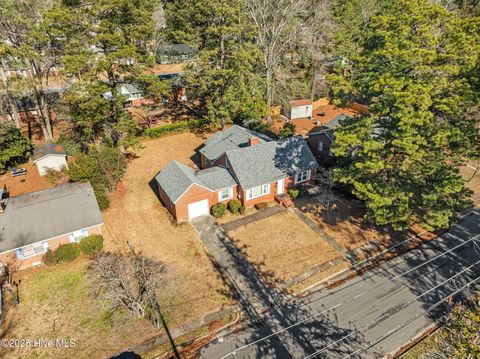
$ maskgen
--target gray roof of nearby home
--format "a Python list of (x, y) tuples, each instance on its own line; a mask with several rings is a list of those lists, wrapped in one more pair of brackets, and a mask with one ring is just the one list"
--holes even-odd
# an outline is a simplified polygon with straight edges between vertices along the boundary
[(353, 117), (345, 114), (340, 114), (324, 125), (326, 127), (330, 129), (333, 129), (337, 127), (342, 123), (340, 122), (348, 118), (352, 118)]
[(51, 155), (64, 155), (65, 157), (66, 153), (65, 146), (61, 144), (55, 144), (49, 143), (37, 148), (33, 150), (33, 156), (34, 160), (37, 160), (46, 156)]
[(318, 164), (315, 159), (306, 142), (300, 137), (292, 137), (282, 140), (263, 143), (240, 149), (228, 151), (226, 154), (229, 161), (230, 167), (233, 171), (241, 187), (246, 189), (275, 181), (302, 171), (317, 168)]
[(200, 149), (200, 153), (210, 160), (214, 160), (218, 158), (228, 151), (249, 146), (249, 139), (253, 137), (258, 137), (261, 142), (273, 141), (270, 137), (237, 125), (234, 125), (224, 131), (220, 131), (216, 133), (204, 143), (204, 147)]
[(236, 185), (236, 182), (227, 169), (219, 167), (213, 167), (195, 172), (190, 168), (176, 161), (173, 161), (168, 164), (166, 168), (159, 173), (155, 178), (158, 183), (166, 193), (172, 202), (176, 202), (185, 192), (191, 185), (196, 184), (213, 191)]
[(30, 193), (2, 200), (6, 205), (4, 212), (0, 214), (0, 252), (9, 251), (27, 245), (70, 233), (79, 230), (98, 225), (103, 224), (103, 220), (92, 188), (89, 183), (69, 183), (50, 189)]
[(160, 46), (157, 50), (157, 54), (162, 55), (170, 56), (187, 55), (194, 55), (198, 54), (199, 50), (197, 48), (193, 47), (183, 44), (170, 44), (168, 45)]
[[(124, 95), (128, 97), (128, 95), (139, 93), (143, 92), (134, 85), (128, 83), (124, 83), (117, 87), (117, 92)], [(103, 93), (103, 97), (107, 99), (112, 99), (112, 92), (110, 91), (106, 91), (108, 92)]]

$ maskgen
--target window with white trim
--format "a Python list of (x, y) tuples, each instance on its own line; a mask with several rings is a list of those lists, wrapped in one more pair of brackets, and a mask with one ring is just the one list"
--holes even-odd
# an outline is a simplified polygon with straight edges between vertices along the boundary
[(233, 197), (233, 188), (227, 188), (218, 192), (218, 197), (219, 201), (224, 201), (229, 199)]
[(247, 190), (247, 198), (248, 200), (259, 197), (265, 195), (269, 193), (269, 184), (263, 184), (263, 185), (251, 188)]
[(295, 179), (295, 183), (299, 183), (307, 181), (310, 179), (310, 170), (308, 170), (296, 174)]
[(44, 242), (37, 243), (17, 249), (16, 254), (17, 258), (21, 260), (30, 257), (40, 254), (44, 253), (47, 251), (48, 247), (48, 242), (44, 241)]
[(88, 236), (88, 230), (84, 229), (85, 230), (81, 230), (73, 232), (70, 234), (69, 235), (70, 242), (80, 242), (81, 239)]

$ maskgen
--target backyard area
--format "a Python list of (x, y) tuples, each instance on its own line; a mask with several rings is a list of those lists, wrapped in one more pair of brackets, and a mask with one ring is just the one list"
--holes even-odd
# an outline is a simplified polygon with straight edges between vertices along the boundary
[(236, 245), (244, 254), (250, 262), (267, 281), (272, 283), (281, 282), (292, 278), (312, 268), (331, 261), (342, 256), (313, 230), (304, 223), (294, 214), (286, 210), (279, 213), (239, 227), (228, 231), (228, 235)]
[(13, 177), (10, 171), (0, 175), (0, 185), (6, 187), (12, 197), (31, 192), (43, 190), (48, 189), (55, 186), (47, 180), (47, 176), (40, 176), (36, 165), (31, 161), (28, 162), (17, 167), (20, 168), (24, 168), (27, 170), (25, 174), (18, 176)]

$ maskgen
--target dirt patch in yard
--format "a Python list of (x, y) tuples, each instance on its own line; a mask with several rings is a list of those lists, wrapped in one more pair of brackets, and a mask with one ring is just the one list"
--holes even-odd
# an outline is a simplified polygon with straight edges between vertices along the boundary
[(348, 251), (353, 250), (373, 242), (386, 247), (392, 243), (392, 239), (391, 235), (387, 230), (367, 224), (363, 217), (365, 213), (363, 205), (358, 202), (336, 195), (328, 207), (320, 196), (303, 196), (296, 199), (294, 204), (312, 220), (329, 236)]
[(5, 186), (9, 192), (11, 197), (16, 196), (27, 193), (48, 189), (55, 186), (48, 181), (46, 176), (40, 176), (37, 167), (32, 161), (29, 162), (18, 166), (19, 169), (22, 168), (28, 169), (27, 170), (26, 174), (14, 177), (12, 175), (10, 171), (4, 174), (0, 174), (0, 187), (2, 190)]
[(123, 311), (110, 312), (108, 306), (92, 293), (86, 273), (88, 264), (88, 260), (84, 258), (79, 258), (73, 262), (19, 272), (15, 279), (21, 278), (20, 293), (21, 305), (15, 305), (14, 298), (10, 290), (4, 289), (6, 303), (4, 307), (6, 315), (2, 329), (2, 338), (11, 339), (17, 338), (34, 339), (75, 339), (75, 348), (0, 348), (0, 357), (5, 358), (38, 358), (77, 358), (110, 357), (125, 348), (131, 346), (140, 340), (148, 338), (159, 332), (146, 320), (132, 317)]
[(285, 212), (243, 226), (227, 233), (230, 237), (258, 271), (266, 280), (271, 282), (284, 281), (304, 272), (309, 269), (338, 257), (338, 253), (323, 240), (310, 228), (302, 222), (292, 213)]
[(118, 189), (111, 198), (111, 207), (104, 212), (106, 243), (106, 248), (113, 250), (127, 250), (127, 240), (131, 243), (136, 250), (165, 262), (172, 273), (172, 280), (178, 282), (172, 292), (167, 294), (171, 314), (178, 325), (200, 317), (209, 312), (219, 309), (231, 301), (224, 295), (225, 289), (204, 249), (202, 242), (192, 227), (188, 224), (175, 225), (172, 221), (172, 217), (163, 206), (152, 189), (150, 184), (155, 175), (174, 159), (192, 167), (195, 166), (191, 159), (195, 153), (195, 149), (205, 140), (190, 133), (185, 133), (143, 142), (143, 148), (136, 151), (139, 157), (130, 163)]

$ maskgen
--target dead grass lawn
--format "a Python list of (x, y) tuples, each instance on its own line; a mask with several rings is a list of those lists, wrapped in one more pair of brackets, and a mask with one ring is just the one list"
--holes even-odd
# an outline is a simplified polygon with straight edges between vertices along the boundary
[(123, 312), (110, 313), (106, 304), (92, 294), (86, 275), (88, 260), (84, 258), (79, 258), (73, 262), (19, 272), (16, 278), (21, 278), (20, 294), (21, 304), (16, 306), (9, 291), (5, 290), (6, 307), (6, 315), (3, 327), (4, 338), (37, 338), (52, 339), (71, 338), (76, 340), (76, 346), (72, 348), (36, 349), (32, 348), (16, 349), (0, 349), (0, 357), (5, 358), (74, 358), (109, 357), (135, 344), (140, 340), (144, 340), (155, 334), (156, 330), (146, 320), (134, 318)]
[(340, 255), (324, 241), (310, 228), (303, 223), (293, 214), (286, 212), (263, 219), (241, 227), (228, 233), (230, 237), (242, 251), (261, 274), (271, 281), (283, 281), (291, 278), (311, 268), (336, 258)]
[(165, 167), (169, 161), (174, 159), (187, 165), (194, 166), (190, 158), (195, 153), (194, 149), (205, 141), (191, 133), (185, 133), (143, 142), (144, 148), (137, 151), (139, 157), (131, 162), (119, 187), (111, 199), (111, 207), (103, 213), (106, 226), (106, 247), (112, 250), (127, 250), (127, 240), (132, 242), (135, 249), (165, 262), (170, 269), (172, 276), (179, 284), (175, 283), (173, 292), (166, 294), (172, 305), (171, 313), (178, 325), (197, 318), (209, 312), (217, 310), (230, 301), (222, 293), (224, 287), (211, 263), (197, 234), (189, 224), (176, 225), (172, 223), (171, 217), (156, 196), (149, 184), (157, 173)]

